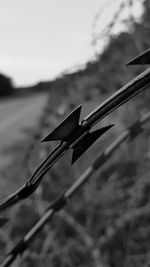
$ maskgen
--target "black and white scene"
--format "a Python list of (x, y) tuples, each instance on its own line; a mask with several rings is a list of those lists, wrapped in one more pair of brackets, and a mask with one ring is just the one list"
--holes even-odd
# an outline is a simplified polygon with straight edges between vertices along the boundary
[(105, 267), (150, 267), (150, 65), (150, 0), (144, 0), (29, 0), (0, 1), (0, 166), (0, 267)]

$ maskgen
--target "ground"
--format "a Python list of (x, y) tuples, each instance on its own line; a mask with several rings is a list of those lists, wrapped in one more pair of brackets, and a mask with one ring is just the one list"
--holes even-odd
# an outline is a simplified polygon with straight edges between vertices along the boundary
[(47, 98), (47, 94), (37, 94), (39, 95), (35, 95), (24, 97), (14, 98), (10, 99), (0, 100), (0, 170), (6, 164), (7, 164), (9, 160), (10, 160), (8, 154), (7, 156), (3, 154), (3, 150), (18, 140), (19, 140), (24, 137), (25, 133), (24, 129), (28, 128), (32, 128), (35, 127), (41, 114), (46, 102)]

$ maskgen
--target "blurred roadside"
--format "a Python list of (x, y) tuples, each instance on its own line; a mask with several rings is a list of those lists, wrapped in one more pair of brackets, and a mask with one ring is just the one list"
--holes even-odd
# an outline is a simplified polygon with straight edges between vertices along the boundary
[(24, 130), (27, 128), (32, 128), (36, 126), (37, 124), (38, 119), (42, 111), (42, 110), (46, 103), (47, 95), (46, 93), (39, 93), (37, 94), (29, 94), (22, 96), (20, 93), (20, 96), (14, 97), (7, 97), (0, 99), (0, 170), (3, 169), (10, 160), (10, 158), (9, 154), (5, 155), (5, 153), (3, 153), (3, 149), (4, 150), (15, 142), (18, 141), (23, 140), (26, 134)]

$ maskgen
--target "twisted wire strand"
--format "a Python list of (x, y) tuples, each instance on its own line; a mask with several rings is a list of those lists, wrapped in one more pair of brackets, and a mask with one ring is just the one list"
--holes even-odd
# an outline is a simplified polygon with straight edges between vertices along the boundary
[[(104, 118), (113, 111), (125, 103), (140, 92), (145, 89), (150, 85), (150, 68), (149, 68), (137, 76), (132, 80), (125, 85), (100, 105), (94, 110), (85, 118), (80, 123), (85, 126), (85, 124), (89, 131), (97, 123)], [(65, 142), (61, 142), (48, 156), (41, 164), (37, 169), (33, 175), (28, 179), (26, 184), (25, 184), (19, 189), (14, 193), (7, 197), (0, 205), (0, 211), (1, 211), (11, 206), (28, 197), (36, 190), (42, 179), (44, 175), (53, 165), (65, 152), (70, 147), (69, 143)]]
[[(68, 199), (69, 199), (75, 194), (77, 190), (79, 190), (84, 183), (87, 182), (90, 177), (101, 167), (106, 163), (109, 158), (125, 140), (131, 141), (139, 135), (143, 130), (142, 126), (147, 122), (150, 120), (150, 112), (146, 113), (141, 119), (137, 120), (128, 127), (112, 144), (105, 149), (94, 159), (92, 163), (69, 189), (62, 193), (51, 203), (46, 212), (41, 218), (31, 229), (15, 246), (8, 254), (4, 260), (1, 266), (1, 267), (5, 267), (10, 266), (11, 263), (15, 260), (18, 255), (22, 255), (23, 254), (25, 250), (27, 250), (31, 242), (44, 226), (51, 219), (55, 213), (62, 209), (67, 203)], [(137, 125), (139, 126), (136, 128), (136, 135), (135, 132), (135, 127), (132, 126), (136, 124)], [(133, 132), (134, 130), (134, 134), (133, 136)]]

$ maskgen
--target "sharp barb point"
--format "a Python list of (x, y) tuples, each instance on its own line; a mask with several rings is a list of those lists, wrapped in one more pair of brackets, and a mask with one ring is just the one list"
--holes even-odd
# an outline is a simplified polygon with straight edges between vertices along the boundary
[(95, 131), (90, 133), (88, 133), (71, 148), (73, 148), (72, 163), (70, 164), (73, 164), (87, 149), (101, 136), (107, 131), (115, 125), (113, 124), (114, 125), (109, 125)]
[(47, 137), (42, 140), (42, 142), (54, 141), (55, 140), (63, 141), (67, 141), (69, 136), (76, 130), (79, 125), (79, 122), (81, 110), (82, 106), (80, 105), (71, 113), (68, 116), (65, 120), (54, 129)]

